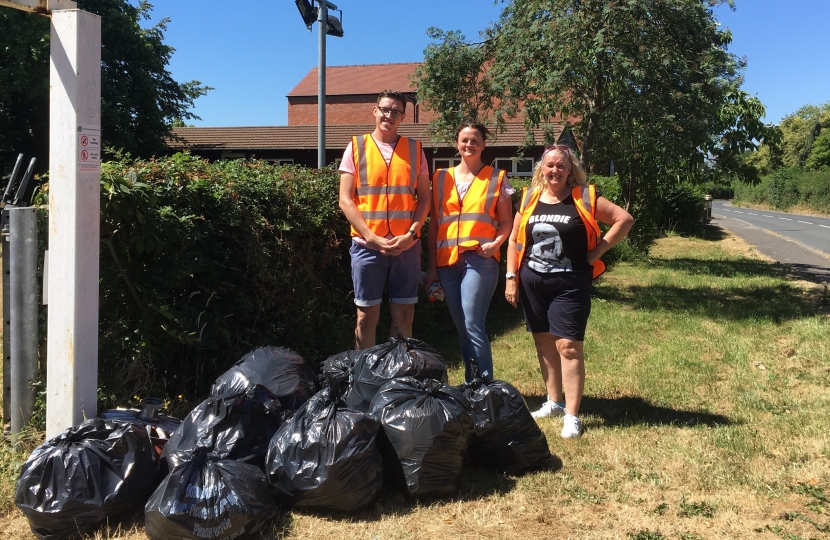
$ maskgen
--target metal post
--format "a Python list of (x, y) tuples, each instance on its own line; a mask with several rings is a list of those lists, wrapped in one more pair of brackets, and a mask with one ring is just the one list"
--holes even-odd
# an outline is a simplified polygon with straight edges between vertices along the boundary
[(51, 22), (50, 85), (50, 140), (49, 247), (50, 251), (47, 368), (46, 438), (52, 438), (65, 429), (97, 415), (99, 274), (100, 210), (100, 191), (101, 17), (81, 10), (52, 11)]
[(323, 168), (326, 164), (325, 128), (326, 124), (325, 112), (326, 98), (326, 43), (327, 21), (328, 3), (324, 0), (318, 1), (318, 31), (319, 35), (318, 42), (318, 168)]
[(2, 426), (11, 421), (11, 371), (10, 322), (10, 280), (9, 257), (9, 218), (8, 209), (4, 209), (2, 215), (2, 239), (3, 307), (3, 325), (2, 329), (3, 337), (3, 409)]
[(10, 226), (9, 247), (10, 285), (10, 313), (11, 317), (10, 332), (11, 356), (11, 435), (19, 433), (31, 420), (35, 403), (35, 391), (32, 385), (37, 375), (38, 359), (38, 341), (37, 337), (38, 323), (37, 272), (38, 249), (37, 242), (37, 212), (35, 208), (26, 207), (8, 209)]

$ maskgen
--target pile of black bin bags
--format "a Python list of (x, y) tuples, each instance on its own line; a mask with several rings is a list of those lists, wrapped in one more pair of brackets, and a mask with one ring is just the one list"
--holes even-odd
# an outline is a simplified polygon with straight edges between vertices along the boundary
[[(277, 514), (277, 503), (324, 511), (356, 512), (372, 504), (385, 484), (399, 487), (414, 497), (447, 496), (457, 491), (459, 475), (465, 462), (514, 474), (548, 467), (552, 460), (545, 438), (530, 415), (520, 393), (504, 381), (488, 382), (479, 377), (459, 387), (448, 386), (444, 360), (438, 352), (421, 340), (398, 337), (364, 351), (349, 351), (327, 358), (318, 377), (294, 351), (280, 347), (263, 347), (249, 353), (215, 381), (210, 396), (183, 419), (125, 419), (122, 413), (88, 421), (43, 444), (25, 462), (18, 481), (15, 502), (28, 519), (35, 536), (46, 539), (67, 539), (128, 514), (144, 504), (146, 534), (152, 539), (180, 538), (221, 540), (256, 537)], [(157, 433), (177, 424), (174, 432), (163, 434), (161, 447)]]

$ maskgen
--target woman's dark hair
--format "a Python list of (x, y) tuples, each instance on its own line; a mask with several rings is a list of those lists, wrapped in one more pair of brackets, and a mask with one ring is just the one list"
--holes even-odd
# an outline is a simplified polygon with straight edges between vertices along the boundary
[(455, 135), (457, 141), (460, 133), (463, 129), (468, 128), (472, 128), (478, 130), (482, 136), (483, 140), (486, 141), (488, 137), (488, 130), (484, 125), (477, 122), (471, 121), (464, 121), (458, 128)]

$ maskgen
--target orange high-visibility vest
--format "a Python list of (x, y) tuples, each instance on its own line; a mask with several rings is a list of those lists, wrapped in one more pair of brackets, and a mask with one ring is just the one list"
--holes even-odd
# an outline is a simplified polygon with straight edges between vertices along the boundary
[[(578, 213), (585, 226), (587, 237), (588, 251), (597, 246), (601, 238), (601, 232), (595, 218), (596, 210), (596, 189), (594, 185), (585, 185), (572, 188), (572, 193)], [(525, 253), (526, 233), (526, 228), (528, 220), (533, 213), (543, 191), (524, 188), (521, 205), (519, 210), (522, 215), (517, 238), (517, 268), (519, 270)], [(595, 279), (605, 271), (605, 264), (599, 259), (593, 263), (592, 277)], [(517, 270), (517, 284), (519, 274)]]
[[(371, 231), (383, 238), (390, 233), (395, 236), (406, 234), (413, 221), (416, 208), (416, 195), (417, 179), (421, 164), (422, 147), (420, 142), (406, 137), (400, 137), (397, 142), (389, 165), (387, 165), (379, 148), (370, 134), (351, 138), (355, 165), (355, 192), (354, 201)], [(351, 227), (351, 236), (361, 236), (354, 227)]]
[[(507, 172), (486, 165), (481, 170), (471, 184), (463, 199), (460, 200), (451, 169), (440, 169), (435, 172), (433, 183), (433, 196), (436, 215), (432, 218), (438, 220), (437, 249), (437, 266), (441, 267), (455, 264), (459, 258), (460, 247), (472, 247), (493, 241), (497, 235), (498, 225), (496, 210), (503, 180)], [(500, 251), (493, 255), (497, 261), (500, 257)]]

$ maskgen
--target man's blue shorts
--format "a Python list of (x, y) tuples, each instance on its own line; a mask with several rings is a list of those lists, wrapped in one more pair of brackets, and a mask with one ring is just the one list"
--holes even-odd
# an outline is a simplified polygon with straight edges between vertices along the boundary
[(391, 302), (399, 304), (416, 304), (421, 267), (421, 241), (417, 242), (409, 249), (396, 256), (383, 255), (378, 251), (359, 244), (353, 239), (350, 249), (352, 273), (355, 295), (355, 304), (360, 307), (368, 307), (381, 304), (384, 290), (388, 283), (388, 294)]

